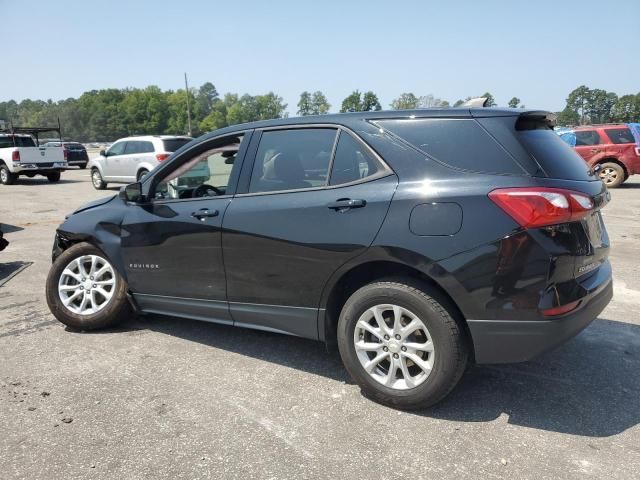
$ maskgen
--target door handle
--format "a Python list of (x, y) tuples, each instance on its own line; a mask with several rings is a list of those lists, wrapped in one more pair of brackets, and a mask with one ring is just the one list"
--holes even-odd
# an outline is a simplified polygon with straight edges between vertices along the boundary
[(590, 153), (598, 153), (602, 150), (598, 149), (592, 149), (591, 148)]
[(204, 208), (197, 211), (191, 213), (191, 216), (198, 219), (204, 222), (206, 218), (211, 217), (215, 217), (219, 215), (219, 211), (217, 210), (210, 211), (209, 209), (205, 208)]
[(366, 205), (366, 201), (362, 199), (339, 199), (326, 205), (329, 208), (338, 211), (345, 211), (354, 208), (361, 208)]

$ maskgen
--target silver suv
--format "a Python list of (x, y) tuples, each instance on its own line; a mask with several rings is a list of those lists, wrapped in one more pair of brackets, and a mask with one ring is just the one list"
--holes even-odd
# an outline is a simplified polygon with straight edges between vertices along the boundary
[(100, 151), (100, 155), (89, 162), (93, 187), (99, 190), (105, 189), (108, 183), (131, 183), (139, 180), (163, 161), (168, 158), (170, 154), (192, 140), (189, 136), (162, 136), (144, 136), (128, 137), (117, 140), (105, 151)]

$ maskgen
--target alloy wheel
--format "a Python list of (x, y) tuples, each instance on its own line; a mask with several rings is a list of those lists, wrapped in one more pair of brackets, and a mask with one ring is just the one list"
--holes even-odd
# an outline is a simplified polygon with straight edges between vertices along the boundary
[(618, 173), (614, 168), (610, 167), (605, 167), (607, 168), (603, 168), (600, 172), (600, 178), (604, 183), (608, 185), (616, 182), (616, 181), (618, 177)]
[(95, 187), (98, 188), (100, 187), (102, 183), (102, 179), (99, 172), (96, 170), (94, 170), (92, 174), (92, 180)]
[(405, 390), (417, 387), (429, 377), (433, 368), (435, 356), (435, 350), (432, 338), (424, 322), (412, 312), (398, 305), (382, 304), (367, 309), (359, 318), (354, 329), (354, 345), (357, 356), (362, 366), (369, 376), (383, 385), (396, 390)]
[(58, 294), (64, 306), (73, 313), (81, 315), (89, 315), (97, 313), (108, 304), (116, 290), (116, 277), (114, 269), (108, 261), (98, 255), (86, 255), (75, 258), (63, 270), (58, 283)]

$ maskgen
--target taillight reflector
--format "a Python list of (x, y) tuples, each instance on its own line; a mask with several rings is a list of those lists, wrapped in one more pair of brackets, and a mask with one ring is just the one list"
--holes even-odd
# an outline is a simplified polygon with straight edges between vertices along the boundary
[(170, 155), (171, 154), (165, 153), (160, 153), (155, 155), (158, 161), (163, 161), (167, 159)]
[(12, 152), (12, 161), (15, 162), (20, 162), (21, 158), (20, 157), (20, 152), (16, 150)]
[(553, 188), (539, 187), (530, 188), (526, 187), (496, 189), (489, 193), (489, 198), (524, 228), (535, 228), (580, 220), (585, 217), (593, 211), (594, 204), (591, 198), (584, 194), (569, 190)]
[(577, 300), (564, 305), (559, 306), (548, 309), (543, 310), (542, 312), (544, 316), (556, 316), (568, 313), (576, 308), (580, 302), (580, 300)]

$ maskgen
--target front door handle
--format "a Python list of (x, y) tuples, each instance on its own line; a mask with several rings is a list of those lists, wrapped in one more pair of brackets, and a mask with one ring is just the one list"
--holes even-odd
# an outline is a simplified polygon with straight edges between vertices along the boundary
[(191, 213), (191, 216), (198, 219), (204, 222), (206, 218), (211, 217), (215, 217), (219, 215), (219, 211), (217, 210), (210, 211), (209, 209), (205, 208), (204, 208), (197, 211)]
[(337, 201), (331, 202), (326, 206), (329, 208), (338, 211), (345, 211), (354, 208), (361, 208), (366, 205), (366, 201), (362, 199), (351, 199), (346, 198), (342, 199), (338, 199)]
[(598, 153), (602, 150), (595, 148), (593, 149), (592, 150), (591, 148), (590, 153)]

